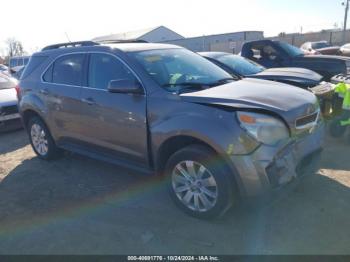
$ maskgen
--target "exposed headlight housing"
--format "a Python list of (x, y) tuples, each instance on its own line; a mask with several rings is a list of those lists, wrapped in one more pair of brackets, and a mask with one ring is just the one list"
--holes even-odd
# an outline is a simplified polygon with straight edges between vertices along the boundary
[(256, 139), (258, 142), (269, 145), (274, 145), (281, 141), (290, 138), (288, 129), (284, 123), (284, 122), (277, 118), (268, 115), (256, 113), (248, 112), (237, 112), (237, 116), (242, 128), (247, 131), (249, 135)]

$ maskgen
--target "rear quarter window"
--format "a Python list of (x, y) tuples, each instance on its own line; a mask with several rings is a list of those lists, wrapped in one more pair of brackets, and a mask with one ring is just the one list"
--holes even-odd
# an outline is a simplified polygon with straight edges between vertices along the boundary
[(35, 56), (31, 57), (22, 75), (21, 79), (24, 79), (33, 73), (48, 57), (46, 56)]

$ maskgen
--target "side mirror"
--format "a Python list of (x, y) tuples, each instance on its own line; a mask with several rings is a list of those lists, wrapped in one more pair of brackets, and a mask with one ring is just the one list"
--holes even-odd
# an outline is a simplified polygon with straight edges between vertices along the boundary
[(142, 94), (144, 93), (140, 83), (134, 80), (126, 79), (120, 79), (118, 80), (111, 80), (108, 85), (108, 91), (112, 93), (135, 94)]

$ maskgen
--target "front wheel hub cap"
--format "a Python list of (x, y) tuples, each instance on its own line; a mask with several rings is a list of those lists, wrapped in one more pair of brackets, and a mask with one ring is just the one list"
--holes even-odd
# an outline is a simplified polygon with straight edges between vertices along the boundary
[(197, 162), (188, 160), (179, 163), (175, 166), (172, 172), (172, 186), (175, 193), (178, 199), (188, 208), (194, 211), (203, 212), (208, 211), (214, 207), (217, 201), (218, 195), (218, 187), (215, 179), (211, 172), (203, 165)]

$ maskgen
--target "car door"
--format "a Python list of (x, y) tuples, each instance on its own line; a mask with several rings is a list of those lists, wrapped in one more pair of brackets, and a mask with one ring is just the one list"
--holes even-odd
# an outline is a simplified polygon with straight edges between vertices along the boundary
[(59, 143), (68, 140), (79, 140), (80, 138), (81, 126), (79, 125), (80, 119), (81, 97), (81, 88), (83, 79), (83, 75), (86, 65), (86, 54), (82, 53), (77, 53), (73, 54), (69, 54), (58, 57), (48, 68), (43, 75), (42, 83), (38, 94), (43, 98), (42, 101), (45, 101), (48, 112), (48, 120), (50, 123), (50, 127)]
[(134, 73), (120, 58), (112, 54), (106, 53), (90, 53), (89, 58), (87, 80), (87, 87), (82, 90), (82, 96), (83, 105), (81, 109), (81, 116), (83, 123), (83, 136), (86, 142), (94, 146), (95, 149), (114, 156), (118, 158), (126, 159), (146, 164), (147, 160), (147, 130), (146, 107), (146, 95), (142, 94), (112, 93), (107, 90), (109, 82), (113, 80), (130, 79), (135, 82), (140, 82)]

